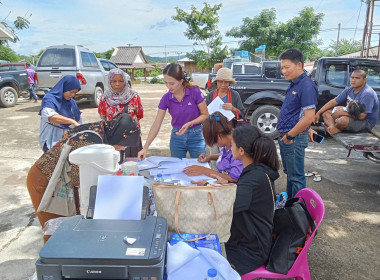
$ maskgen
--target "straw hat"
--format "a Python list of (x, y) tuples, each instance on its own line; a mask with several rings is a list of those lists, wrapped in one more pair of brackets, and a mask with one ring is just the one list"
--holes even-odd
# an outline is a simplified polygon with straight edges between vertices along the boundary
[(236, 82), (234, 78), (233, 79), (233, 74), (231, 70), (228, 68), (222, 68), (220, 69), (219, 69), (215, 78), (213, 78), (212, 83), (217, 82), (215, 81), (221, 80), (230, 82), (230, 84), (236, 84)]

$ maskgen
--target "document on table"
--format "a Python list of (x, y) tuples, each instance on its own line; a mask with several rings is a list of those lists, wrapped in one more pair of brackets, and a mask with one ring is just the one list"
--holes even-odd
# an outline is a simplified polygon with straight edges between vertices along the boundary
[(123, 176), (101, 175), (98, 178), (97, 192), (96, 197), (94, 215), (94, 219), (111, 219), (134, 220), (140, 220), (141, 216), (144, 178), (143, 176)]
[(220, 97), (218, 95), (207, 107), (210, 115), (216, 111), (218, 111), (224, 115), (227, 119), (229, 121), (235, 117), (235, 115), (231, 112), (233, 111), (223, 109), (222, 106), (224, 103)]
[(149, 169), (158, 167), (158, 165), (156, 164), (154, 164), (146, 159), (145, 159), (141, 161), (137, 161), (138, 169), (140, 171)]
[(156, 165), (160, 165), (165, 162), (181, 162), (181, 159), (172, 157), (167, 157), (155, 156), (151, 156), (145, 159)]

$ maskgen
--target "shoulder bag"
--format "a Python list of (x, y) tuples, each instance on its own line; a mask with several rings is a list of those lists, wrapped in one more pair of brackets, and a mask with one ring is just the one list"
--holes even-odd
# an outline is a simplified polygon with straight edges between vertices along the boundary
[[(233, 207), (236, 196), (236, 184), (227, 184), (216, 186), (180, 186), (164, 184), (153, 184), (154, 199), (158, 215), (166, 218), (168, 224), (169, 232), (177, 232), (182, 238), (181, 233), (200, 234), (218, 234), (220, 242), (227, 242), (230, 236), (230, 231), (233, 214)], [(193, 239), (186, 241), (195, 241)]]

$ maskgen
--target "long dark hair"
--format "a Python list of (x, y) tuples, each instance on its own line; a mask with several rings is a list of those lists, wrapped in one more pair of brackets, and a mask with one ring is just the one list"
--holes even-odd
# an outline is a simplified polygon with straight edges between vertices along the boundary
[(183, 70), (181, 65), (174, 63), (170, 63), (164, 68), (163, 73), (165, 75), (167, 75), (179, 81), (182, 79), (183, 79), (183, 81), (182, 85), (190, 89), (198, 86), (194, 85), (191, 85), (189, 81), (186, 79), (185, 74)]
[(232, 136), (235, 143), (238, 148), (243, 148), (246, 154), (253, 159), (253, 163), (257, 165), (258, 164), (263, 163), (272, 168), (273, 170), (278, 171), (280, 167), (279, 159), (274, 141), (263, 134), (257, 127), (247, 125), (238, 127), (234, 130)]
[(204, 134), (205, 141), (208, 146), (212, 146), (217, 143), (218, 137), (218, 135), (224, 136), (228, 135), (232, 133), (232, 129), (230, 124), (228, 124), (228, 121), (226, 117), (219, 112), (217, 111), (210, 115), (208, 119), (206, 119), (203, 123), (203, 136)]

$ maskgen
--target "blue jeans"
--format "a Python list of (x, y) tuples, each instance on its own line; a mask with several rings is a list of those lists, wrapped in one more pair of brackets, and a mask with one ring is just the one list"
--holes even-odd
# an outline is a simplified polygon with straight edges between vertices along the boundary
[(29, 90), (30, 96), (29, 100), (30, 98), (30, 100), (35, 99), (33, 100), (38, 100), (38, 98), (35, 92), (34, 91), (34, 84), (30, 84)]
[(171, 134), (170, 145), (171, 157), (185, 158), (188, 151), (191, 158), (198, 158), (200, 154), (205, 152), (206, 147), (205, 142), (203, 135), (202, 129), (202, 125), (193, 128), (189, 128), (186, 133), (180, 136), (175, 133), (179, 131), (179, 129), (173, 127)]
[(304, 167), (305, 150), (308, 146), (308, 135), (306, 132), (295, 137), (293, 144), (286, 144), (280, 140), (282, 137), (281, 135), (278, 140), (280, 151), (284, 172), (287, 176), (287, 190), (288, 198), (293, 198), (298, 191), (306, 187), (306, 181)]

